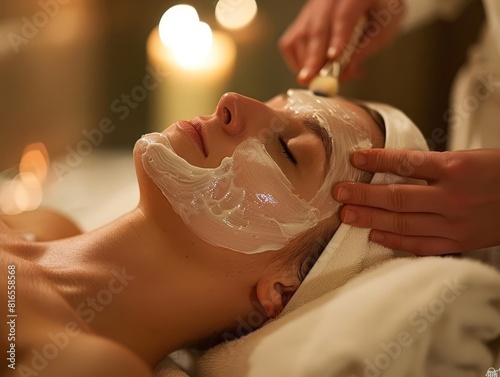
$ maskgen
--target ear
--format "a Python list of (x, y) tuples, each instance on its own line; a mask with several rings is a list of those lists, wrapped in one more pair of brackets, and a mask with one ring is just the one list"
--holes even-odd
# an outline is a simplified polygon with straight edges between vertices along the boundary
[(283, 271), (275, 275), (261, 278), (257, 283), (256, 290), (258, 300), (261, 306), (262, 306), (270, 319), (274, 318), (278, 316), (291, 298), (300, 285), (299, 277), (289, 271)]

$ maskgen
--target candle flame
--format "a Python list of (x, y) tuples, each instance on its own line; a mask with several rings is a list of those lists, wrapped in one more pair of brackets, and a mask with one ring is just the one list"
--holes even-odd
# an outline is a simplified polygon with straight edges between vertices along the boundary
[(49, 163), (49, 159), (47, 150), (44, 144), (39, 142), (28, 145), (24, 150), (21, 158), (19, 167), (19, 171), (21, 175), (25, 173), (29, 175), (33, 175), (40, 183), (44, 181), (47, 175)]
[(213, 36), (212, 31), (209, 25), (199, 20), (198, 12), (192, 6), (181, 4), (168, 9), (160, 20), (159, 29), (160, 38), (165, 46), (170, 49), (175, 60), (181, 67), (188, 69), (193, 69), (201, 67), (205, 62), (211, 51), (213, 43)]

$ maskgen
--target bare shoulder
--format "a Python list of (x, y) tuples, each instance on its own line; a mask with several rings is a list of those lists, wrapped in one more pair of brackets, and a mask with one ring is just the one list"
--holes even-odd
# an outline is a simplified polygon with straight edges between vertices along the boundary
[[(152, 377), (153, 373), (146, 363), (128, 349), (113, 341), (92, 335), (83, 334), (76, 337), (63, 349), (60, 349), (56, 357), (46, 360), (45, 368), (40, 371), (40, 364), (36, 365), (30, 365), (30, 361), (23, 363), (22, 367), (31, 368), (37, 377), (71, 376), (74, 377), (86, 377), (90, 376), (97, 377)], [(24, 375), (29, 375), (30, 371), (26, 369)], [(36, 366), (38, 370), (34, 369)]]

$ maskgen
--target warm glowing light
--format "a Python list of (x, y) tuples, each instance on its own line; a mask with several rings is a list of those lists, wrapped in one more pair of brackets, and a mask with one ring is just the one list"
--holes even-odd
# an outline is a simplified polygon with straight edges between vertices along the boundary
[(35, 143), (29, 145), (24, 149), (19, 166), (19, 174), (13, 178), (0, 184), (0, 211), (5, 214), (12, 215), (27, 211), (35, 210), (40, 206), (43, 196), (43, 191), (42, 184), (46, 177), (48, 172), (49, 162), (48, 152), (43, 143)]
[(0, 186), (0, 209), (2, 213), (9, 215), (13, 215), (18, 214), (22, 212), (15, 203), (13, 198), (15, 194), (14, 194), (16, 190), (17, 184), (13, 179), (9, 181), (5, 182)]
[[(35, 184), (31, 187), (25, 185), (22, 177), (19, 175), (13, 179), (2, 184), (0, 188), (0, 209), (4, 214), (13, 215), (21, 213), (21, 212), (34, 210), (40, 206), (43, 195), (43, 191), (40, 184)], [(31, 182), (38, 182), (38, 180), (31, 180)]]
[[(43, 143), (35, 143), (27, 146), (24, 150), (21, 159), (19, 167), (19, 171), (22, 177), (30, 177), (31, 181), (34, 178), (38, 180), (40, 183), (44, 181), (47, 175), (48, 170), (49, 160), (47, 149)], [(29, 184), (27, 180), (26, 184)]]
[(255, 0), (219, 0), (216, 6), (215, 13), (217, 21), (223, 26), (230, 29), (239, 29), (249, 24), (256, 16), (258, 8)]
[(159, 25), (159, 31), (161, 40), (166, 46), (171, 47), (175, 44), (179, 33), (183, 34), (184, 32), (188, 32), (192, 25), (196, 25), (200, 21), (196, 9), (189, 5), (179, 4), (168, 9), (161, 18)]
[[(13, 193), (14, 195), (13, 199), (15, 204), (21, 212), (34, 210), (40, 206), (42, 200), (43, 194), (42, 188), (40, 184), (29, 187), (24, 182), (24, 180), (20, 174), (15, 181), (16, 185)], [(32, 184), (36, 181), (31, 180)]]
[(182, 68), (193, 69), (202, 66), (209, 55), (213, 44), (213, 34), (208, 24), (201, 22), (195, 9), (188, 5), (176, 5), (168, 10), (161, 19), (159, 27), (159, 32), (162, 42), (170, 49), (175, 60)]
[(174, 57), (181, 66), (185, 68), (196, 68), (202, 65), (206, 60), (212, 48), (213, 42), (213, 34), (208, 24), (200, 22), (196, 25), (193, 25), (190, 33), (180, 34), (178, 40), (178, 44), (172, 49)]

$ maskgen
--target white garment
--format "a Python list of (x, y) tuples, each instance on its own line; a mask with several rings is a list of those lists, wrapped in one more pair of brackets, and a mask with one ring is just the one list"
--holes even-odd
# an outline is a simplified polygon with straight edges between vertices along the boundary
[[(462, 66), (455, 79), (451, 92), (450, 109), (445, 115), (450, 124), (448, 146), (448, 150), (457, 150), (487, 148), (500, 148), (500, 0), (482, 0), (486, 18), (480, 39), (470, 50), (467, 62)], [(437, 17), (448, 19), (456, 17), (471, 0), (406, 0), (407, 12), (404, 28), (408, 30), (422, 23)], [(468, 257), (479, 259), (500, 269), (500, 246), (466, 253)]]
[(483, 0), (487, 20), (484, 26), (481, 39), (470, 51), (468, 63), (459, 71), (454, 84), (451, 103), (453, 112), (451, 125), (449, 145), (450, 150), (486, 148), (500, 148), (500, 12), (500, 2), (496, 0)]
[[(486, 16), (486, 20), (481, 37), (475, 46), (470, 49), (468, 60), (463, 66), (457, 75), (452, 89), (450, 111), (445, 114), (445, 118), (450, 122), (448, 149), (453, 150), (485, 148), (500, 148), (500, 8), (500, 0), (482, 0)], [(471, 0), (406, 0), (407, 16), (405, 20), (405, 29), (409, 29), (437, 17), (451, 19), (460, 13)]]
[(403, 0), (405, 5), (405, 18), (403, 24), (403, 29), (407, 31), (421, 25), (422, 24), (433, 20), (439, 18), (450, 20), (455, 18), (471, 0)]

